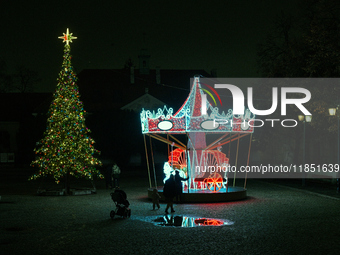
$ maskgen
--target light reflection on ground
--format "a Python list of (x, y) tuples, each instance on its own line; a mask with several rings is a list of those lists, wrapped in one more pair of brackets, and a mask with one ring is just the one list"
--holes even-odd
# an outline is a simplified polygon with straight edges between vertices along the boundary
[(202, 217), (196, 217), (177, 215), (162, 215), (164, 216), (159, 216), (155, 219), (152, 219), (151, 222), (159, 226), (167, 226), (184, 227), (188, 227), (207, 226), (220, 226), (231, 225), (235, 223), (233, 222), (228, 220), (222, 219), (206, 218)]

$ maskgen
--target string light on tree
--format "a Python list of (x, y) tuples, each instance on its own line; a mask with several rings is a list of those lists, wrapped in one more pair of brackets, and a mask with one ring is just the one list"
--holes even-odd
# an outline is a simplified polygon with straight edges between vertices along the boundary
[(80, 99), (80, 94), (77, 84), (77, 77), (71, 64), (70, 46), (69, 43), (78, 38), (69, 33), (69, 29), (67, 29), (66, 34), (57, 38), (63, 39), (64, 44), (64, 53), (62, 67), (57, 80), (57, 86), (48, 113), (47, 125), (44, 134), (44, 138), (39, 141), (37, 146), (34, 150), (36, 154), (36, 159), (31, 164), (31, 166), (38, 168), (38, 172), (30, 177), (30, 181), (43, 176), (52, 175), (58, 184), (61, 179), (70, 175), (77, 177), (84, 177), (92, 180), (94, 175), (99, 175), (100, 178), (104, 178), (95, 167), (101, 166), (101, 162), (93, 155), (101, 153), (93, 147), (94, 141), (90, 136), (90, 131), (85, 124), (85, 116), (86, 112)]

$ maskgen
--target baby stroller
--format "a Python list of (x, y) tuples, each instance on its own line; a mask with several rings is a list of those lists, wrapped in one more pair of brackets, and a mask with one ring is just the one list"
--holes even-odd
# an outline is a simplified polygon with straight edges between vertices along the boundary
[(128, 208), (130, 204), (128, 200), (127, 201), (127, 196), (125, 192), (124, 191), (117, 188), (116, 188), (114, 192), (110, 194), (112, 199), (116, 206), (116, 209), (111, 211), (110, 214), (111, 219), (113, 219), (115, 215), (118, 215), (123, 217), (124, 218), (130, 217), (131, 215), (131, 210), (132, 209)]

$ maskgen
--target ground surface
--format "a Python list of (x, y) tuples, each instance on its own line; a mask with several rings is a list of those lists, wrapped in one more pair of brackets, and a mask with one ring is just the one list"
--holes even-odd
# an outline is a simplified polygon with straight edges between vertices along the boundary
[(97, 194), (80, 196), (36, 196), (37, 182), (26, 182), (26, 176), (12, 176), (7, 173), (0, 178), (0, 254), (339, 254), (340, 244), (340, 197), (335, 194), (334, 187), (327, 184), (324, 188), (309, 182), (308, 189), (302, 189), (295, 183), (295, 187), (287, 187), (283, 181), (279, 183), (256, 180), (247, 180), (248, 199), (236, 202), (209, 204), (175, 204), (175, 215), (224, 219), (233, 222), (233, 224), (220, 227), (211, 226), (188, 228), (157, 226), (149, 221), (164, 215), (165, 204), (161, 204), (161, 210), (152, 211), (152, 203), (146, 199), (149, 185), (147, 175), (142, 173), (123, 174), (120, 186), (127, 193), (131, 206), (132, 214), (130, 219), (115, 218), (111, 220), (109, 215), (114, 206), (109, 194), (112, 190), (106, 190), (104, 181), (96, 182)]

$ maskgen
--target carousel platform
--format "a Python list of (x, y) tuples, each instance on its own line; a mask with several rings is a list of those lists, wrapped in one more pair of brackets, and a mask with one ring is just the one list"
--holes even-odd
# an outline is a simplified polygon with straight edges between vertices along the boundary
[[(181, 203), (206, 203), (225, 202), (236, 201), (246, 199), (247, 195), (247, 190), (242, 187), (228, 187), (228, 191), (226, 188), (222, 188), (218, 191), (214, 192), (209, 190), (196, 190), (192, 189), (188, 190), (184, 190), (184, 191), (181, 197)], [(161, 201), (164, 201), (163, 191), (163, 187), (158, 187), (158, 192), (161, 196)], [(148, 198), (151, 199), (152, 197), (153, 188), (148, 188)], [(175, 198), (173, 203), (176, 203)]]

